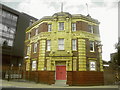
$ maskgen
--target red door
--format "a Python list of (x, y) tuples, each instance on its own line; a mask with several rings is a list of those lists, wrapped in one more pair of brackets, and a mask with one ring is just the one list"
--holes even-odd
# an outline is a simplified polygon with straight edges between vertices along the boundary
[(66, 66), (56, 66), (56, 80), (66, 80)]

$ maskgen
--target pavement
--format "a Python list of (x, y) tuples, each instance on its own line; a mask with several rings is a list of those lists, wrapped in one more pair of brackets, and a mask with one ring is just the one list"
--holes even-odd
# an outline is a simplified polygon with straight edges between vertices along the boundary
[(0, 87), (5, 88), (112, 88), (110, 89), (114, 88), (112, 89), (118, 89), (118, 85), (111, 85), (97, 86), (70, 86), (65, 84), (65, 81), (56, 81), (56, 84), (51, 85), (38, 83), (33, 82), (24, 80), (11, 80), (9, 81), (0, 79), (0, 83), (1, 81), (2, 83), (0, 86)]

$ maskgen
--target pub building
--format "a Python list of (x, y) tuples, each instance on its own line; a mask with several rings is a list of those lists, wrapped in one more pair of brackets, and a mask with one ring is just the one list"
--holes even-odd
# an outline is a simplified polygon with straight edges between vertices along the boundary
[(85, 16), (80, 14), (75, 14), (71, 15), (70, 13), (66, 12), (58, 12), (51, 16), (46, 16), (42, 18), (34, 23), (29, 27), (26, 29), (25, 50), (24, 65), (25, 69), (24, 76), (25, 79), (37, 82), (51, 84), (55, 84), (57, 80), (64, 80), (67, 85), (103, 85), (104, 83), (103, 70), (102, 57), (101, 53), (102, 53), (101, 47), (102, 48), (99, 31), (99, 26), (100, 22), (98, 20), (94, 19), (89, 15)]

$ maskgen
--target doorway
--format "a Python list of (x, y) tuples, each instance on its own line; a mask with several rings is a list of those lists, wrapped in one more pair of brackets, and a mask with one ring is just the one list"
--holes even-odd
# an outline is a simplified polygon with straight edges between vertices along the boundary
[(56, 80), (66, 80), (66, 66), (65, 65), (63, 66), (59, 65), (61, 66), (56, 66)]

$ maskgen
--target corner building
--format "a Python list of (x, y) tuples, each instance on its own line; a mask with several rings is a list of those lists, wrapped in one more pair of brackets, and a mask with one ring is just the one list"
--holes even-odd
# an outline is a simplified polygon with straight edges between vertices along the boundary
[(25, 49), (25, 71), (24, 75), (25, 79), (31, 80), (33, 81), (51, 84), (55, 84), (57, 79), (58, 80), (66, 80), (66, 84), (71, 85), (99, 85), (103, 84), (103, 70), (102, 63), (101, 48), (99, 30), (99, 22), (95, 19), (91, 18), (91, 16), (85, 16), (80, 14), (72, 15), (70, 13), (64, 12), (58, 12), (60, 13), (56, 13), (52, 16), (46, 16), (36, 22), (31, 26), (27, 28), (26, 32)]

